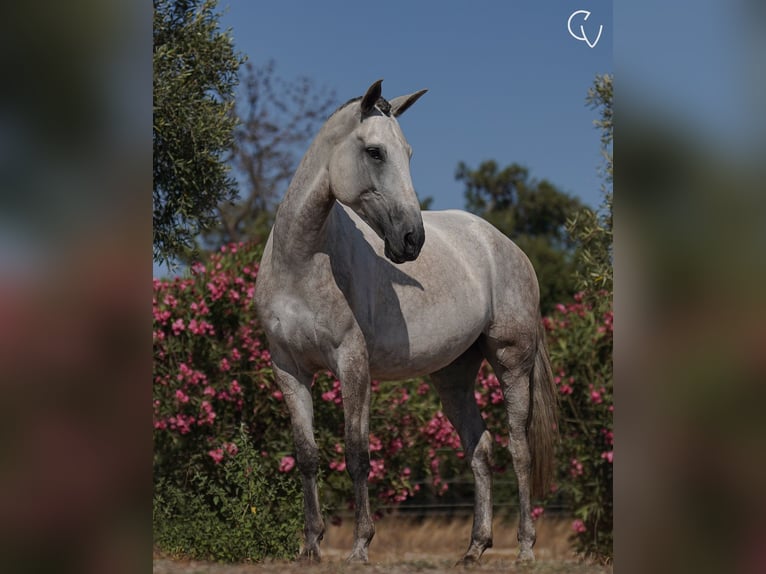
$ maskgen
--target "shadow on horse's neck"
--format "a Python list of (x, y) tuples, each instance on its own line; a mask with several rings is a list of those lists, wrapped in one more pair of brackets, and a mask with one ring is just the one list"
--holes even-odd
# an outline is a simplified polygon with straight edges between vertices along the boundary
[(337, 282), (339, 277), (354, 272), (357, 265), (366, 265), (368, 269), (360, 269), (361, 272), (368, 272), (373, 275), (377, 284), (398, 285), (408, 286), (423, 290), (422, 284), (398, 266), (376, 253), (354, 221), (350, 217), (346, 209), (336, 202), (328, 217), (328, 225), (332, 227), (332, 245), (326, 244), (323, 252), (327, 254)]
[[(399, 267), (378, 254), (366, 238), (359, 226), (367, 225), (360, 220), (352, 218), (343, 206), (336, 204), (331, 211), (328, 221), (328, 241), (323, 250), (328, 258), (334, 282), (343, 295), (365, 337), (370, 358), (375, 357), (382, 346), (377, 327), (382, 323), (386, 324), (385, 335), (392, 340), (406, 343), (410, 341), (409, 329), (403, 313), (400, 299), (401, 289), (396, 289), (398, 285), (423, 291), (422, 284)], [(406, 361), (409, 357), (401, 355), (400, 360)], [(405, 347), (401, 352), (409, 352)]]

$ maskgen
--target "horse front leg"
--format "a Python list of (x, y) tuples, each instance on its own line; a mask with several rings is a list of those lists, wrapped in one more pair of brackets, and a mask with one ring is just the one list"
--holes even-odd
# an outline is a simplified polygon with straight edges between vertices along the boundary
[(368, 367), (365, 356), (364, 360), (348, 361), (340, 366), (339, 373), (343, 398), (345, 425), (346, 466), (353, 483), (355, 510), (354, 544), (347, 561), (367, 563), (368, 559), (368, 547), (375, 533), (375, 529), (371, 516), (368, 491), (368, 478), (370, 470), (369, 439), (369, 421), (371, 389)]
[(299, 556), (300, 560), (317, 562), (321, 560), (319, 546), (325, 531), (325, 525), (321, 515), (317, 484), (317, 476), (319, 461), (319, 452), (315, 440), (313, 429), (313, 402), (311, 394), (311, 375), (300, 372), (294, 375), (274, 364), (274, 370), (276, 382), (283, 395), (290, 414), (296, 453), (297, 466), (301, 475), (303, 490), (305, 525), (304, 530), (304, 545)]

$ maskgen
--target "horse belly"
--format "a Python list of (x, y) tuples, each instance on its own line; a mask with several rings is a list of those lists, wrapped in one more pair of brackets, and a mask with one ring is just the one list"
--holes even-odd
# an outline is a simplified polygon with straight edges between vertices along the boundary
[(461, 306), (443, 305), (435, 307), (422, 300), (420, 307), (416, 304), (399, 307), (389, 311), (384, 320), (377, 321), (375, 344), (371, 347), (370, 368), (372, 377), (383, 380), (399, 379), (429, 374), (447, 366), (465, 352), (480, 336), (488, 322), (488, 309), (481, 301), (464, 299)]

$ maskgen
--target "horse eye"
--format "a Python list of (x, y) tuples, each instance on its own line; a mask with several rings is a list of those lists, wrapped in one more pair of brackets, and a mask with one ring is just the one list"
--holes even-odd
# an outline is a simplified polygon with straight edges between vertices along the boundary
[(383, 159), (382, 152), (381, 154), (381, 149), (378, 147), (367, 147), (365, 150), (368, 155), (373, 159), (379, 161)]

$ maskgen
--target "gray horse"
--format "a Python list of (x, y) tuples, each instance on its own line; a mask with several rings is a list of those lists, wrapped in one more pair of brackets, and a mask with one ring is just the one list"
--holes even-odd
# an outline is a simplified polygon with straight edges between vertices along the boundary
[(344, 104), (329, 118), (303, 158), (281, 204), (262, 259), (256, 287), (255, 305), (270, 345), (275, 377), (290, 412), (298, 466), (303, 482), (305, 521), (303, 559), (319, 560), (324, 528), (317, 488), (319, 457), (313, 429), (312, 376), (317, 370), (330, 369), (340, 379), (345, 420), (346, 465), (353, 483), (355, 502), (354, 546), (348, 560), (366, 562), (374, 528), (368, 500), (370, 379), (394, 380), (429, 374), (448, 417), (458, 433), (475, 478), (475, 510), (470, 545), (461, 562), (475, 562), (492, 543), (491, 440), (473, 396), (475, 379), (483, 357), (489, 361), (501, 383), (510, 431), (510, 450), (518, 480), (520, 511), (518, 536), (520, 560), (533, 560), (535, 534), (529, 497), (544, 495), (551, 472), (556, 421), (556, 397), (540, 318), (538, 281), (529, 260), (513, 242), (482, 219), (461, 211), (421, 212), (408, 167), (412, 152), (396, 120), (427, 90), (388, 100), (381, 98), (381, 81), (376, 81), (362, 97)]

